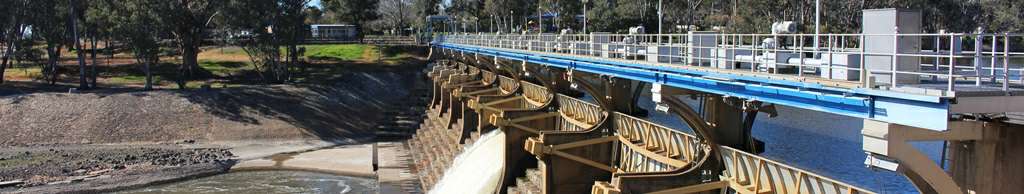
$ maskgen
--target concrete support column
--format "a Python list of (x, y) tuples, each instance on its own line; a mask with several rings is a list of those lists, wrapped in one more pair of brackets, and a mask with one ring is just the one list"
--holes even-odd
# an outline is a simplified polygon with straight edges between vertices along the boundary
[[(1014, 193), (1024, 190), (1024, 179), (1019, 178), (1024, 172), (1024, 156), (1020, 152), (1024, 146), (1024, 126), (999, 122), (983, 121), (951, 121), (947, 130), (937, 131), (865, 119), (864, 130), (864, 150), (870, 154), (866, 163), (871, 166), (901, 172), (923, 193)], [(908, 143), (915, 141), (948, 141), (948, 168), (944, 168)]]
[(752, 126), (760, 107), (760, 103), (750, 104), (746, 101), (738, 98), (713, 95), (704, 95), (703, 104), (704, 120), (712, 124), (712, 130), (719, 144), (738, 149), (752, 153), (759, 153), (763, 152), (764, 143), (752, 137)]
[(984, 132), (980, 140), (966, 141), (949, 141), (948, 152), (950, 161), (947, 169), (955, 182), (969, 192), (980, 193), (1013, 193), (1024, 191), (1024, 178), (1020, 178), (1024, 173), (1024, 154), (1021, 154), (1024, 149), (1024, 126), (1004, 123), (983, 123)]

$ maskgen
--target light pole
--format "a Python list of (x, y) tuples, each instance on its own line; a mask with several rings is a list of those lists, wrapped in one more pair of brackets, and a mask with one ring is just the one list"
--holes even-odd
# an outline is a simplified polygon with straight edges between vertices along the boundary
[(815, 35), (813, 39), (814, 43), (813, 45), (814, 49), (814, 55), (816, 56), (818, 55), (819, 47), (820, 26), (820, 0), (815, 0)]
[(542, 4), (542, 0), (538, 0), (538, 34), (543, 34), (543, 15)]
[(587, 34), (587, 21), (588, 23), (587, 14), (587, 9), (586, 7), (589, 0), (582, 0), (583, 5), (583, 30), (582, 28), (583, 34)]
[[(662, 4), (662, 0), (659, 0), (658, 3), (657, 13), (658, 17), (658, 33), (659, 35), (662, 34), (662, 25), (663, 19)], [(660, 41), (660, 38), (659, 39)]]

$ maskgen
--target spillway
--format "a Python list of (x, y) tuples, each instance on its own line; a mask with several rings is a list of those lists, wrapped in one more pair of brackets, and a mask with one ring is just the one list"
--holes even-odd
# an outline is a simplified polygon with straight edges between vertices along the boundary
[(502, 173), (501, 172), (504, 166), (505, 134), (499, 130), (494, 130), (481, 136), (479, 140), (469, 146), (460, 154), (456, 157), (451, 167), (446, 171), (441, 179), (429, 193), (434, 194), (459, 193), (494, 193), (498, 186)]

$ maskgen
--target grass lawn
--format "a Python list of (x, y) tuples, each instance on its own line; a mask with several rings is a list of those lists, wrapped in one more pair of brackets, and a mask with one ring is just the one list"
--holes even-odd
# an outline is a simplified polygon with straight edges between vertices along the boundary
[[(300, 67), (294, 80), (318, 80), (335, 75), (340, 71), (352, 68), (368, 67), (375, 63), (387, 66), (398, 65), (411, 61), (419, 60), (416, 56), (425, 55), (408, 49), (388, 47), (379, 48), (373, 45), (347, 44), (337, 44), (335, 45), (299, 45), (306, 50), (303, 56), (304, 60), (310, 63)], [(217, 46), (203, 47), (203, 52), (199, 53), (198, 60), (200, 69), (186, 82), (187, 88), (196, 88), (204, 84), (213, 84), (226, 87), (258, 82), (259, 77), (254, 71), (254, 67), (246, 52), (242, 48), (234, 46), (221, 47)], [(106, 62), (101, 54), (100, 58), (101, 64), (98, 68), (100, 85), (112, 86), (140, 86), (144, 84), (145, 76), (141, 66), (135, 64), (130, 54), (119, 53), (114, 59)], [(154, 84), (158, 87), (176, 87), (174, 82), (180, 62), (180, 56), (167, 56), (160, 59), (161, 64), (152, 65)], [(36, 65), (20, 65), (7, 69), (4, 80), (38, 81), (42, 74), (40, 67)], [(75, 55), (63, 55), (58, 82), (75, 84), (77, 80), (77, 64), (74, 60)]]
[(304, 56), (311, 59), (316, 59), (339, 60), (346, 61), (369, 60), (374, 60), (376, 57), (375, 53), (377, 48), (375, 46), (355, 44), (343, 44), (339, 45), (303, 45), (299, 47), (307, 49)]

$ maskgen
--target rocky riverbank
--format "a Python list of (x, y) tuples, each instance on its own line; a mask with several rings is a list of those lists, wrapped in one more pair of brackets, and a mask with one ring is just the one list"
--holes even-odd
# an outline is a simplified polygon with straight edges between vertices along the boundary
[(226, 172), (240, 160), (259, 158), (276, 153), (301, 151), (306, 149), (368, 142), (374, 138), (376, 129), (385, 112), (410, 95), (409, 88), (421, 81), (419, 68), (393, 70), (355, 70), (335, 75), (329, 81), (280, 85), (248, 86), (181, 91), (92, 91), (78, 94), (54, 93), (0, 94), (0, 133), (5, 135), (0, 141), (0, 193), (87, 193), (113, 191)]
[[(80, 183), (96, 180), (111, 180), (115, 177), (131, 177), (135, 180), (148, 180), (157, 181), (169, 178), (182, 178), (164, 176), (168, 173), (158, 173), (174, 169), (189, 169), (203, 171), (216, 171), (234, 163), (232, 153), (222, 148), (191, 148), (181, 145), (172, 144), (168, 145), (154, 144), (156, 145), (84, 145), (66, 146), (62, 145), (7, 147), (0, 149), (0, 181), (5, 183), (0, 192), (21, 192), (36, 193), (42, 190), (21, 190), (25, 188), (43, 186), (44, 191), (72, 191), (84, 189), (99, 189), (92, 187), (82, 187)], [(121, 186), (116, 184), (109, 187), (115, 188)]]

